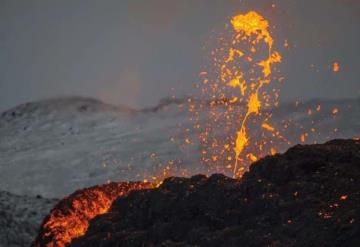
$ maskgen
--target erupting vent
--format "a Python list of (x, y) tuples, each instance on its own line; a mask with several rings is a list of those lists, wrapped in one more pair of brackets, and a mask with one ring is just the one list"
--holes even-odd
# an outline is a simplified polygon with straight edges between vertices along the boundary
[(151, 183), (135, 182), (129, 182), (117, 183), (113, 182), (111, 183), (80, 190), (65, 198), (59, 202), (45, 219), (41, 227), (41, 230), (34, 244), (35, 247), (45, 246), (50, 247), (60, 247), (64, 246), (72, 241), (72, 239), (82, 236), (86, 231), (89, 225), (89, 221), (96, 216), (107, 212), (116, 198), (127, 195), (130, 191), (154, 187)]

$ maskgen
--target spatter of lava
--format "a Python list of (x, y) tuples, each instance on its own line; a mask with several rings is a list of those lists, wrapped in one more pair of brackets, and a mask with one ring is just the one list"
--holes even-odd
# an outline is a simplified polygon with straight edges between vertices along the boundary
[(149, 188), (153, 188), (155, 186), (151, 183), (139, 182), (127, 182), (117, 183), (113, 182), (107, 184), (84, 189), (78, 191), (60, 201), (45, 219), (40, 229), (40, 232), (33, 246), (38, 247), (42, 246), (51, 247), (63, 247), (70, 243), (74, 239), (84, 235), (88, 228), (90, 220), (99, 215), (106, 213), (111, 206), (114, 200), (120, 197), (125, 196), (131, 191)]
[(227, 173), (232, 173), (235, 178), (242, 175), (249, 164), (257, 160), (259, 156), (276, 153), (275, 143), (286, 140), (271, 124), (271, 114), (270, 109), (278, 105), (279, 89), (271, 84), (273, 80), (281, 81), (282, 77), (273, 76), (273, 65), (281, 62), (282, 58), (279, 52), (273, 50), (274, 40), (269, 31), (269, 22), (256, 12), (252, 11), (247, 13), (234, 16), (231, 20), (224, 33), (216, 38), (216, 48), (212, 49), (210, 63), (200, 74), (202, 82), (200, 87), (202, 96), (208, 100), (206, 105), (202, 104), (197, 108), (199, 112), (203, 112), (205, 108), (210, 107), (209, 114), (205, 122), (199, 122), (195, 125), (200, 131), (200, 142), (202, 149), (202, 162), (209, 165), (209, 169)]

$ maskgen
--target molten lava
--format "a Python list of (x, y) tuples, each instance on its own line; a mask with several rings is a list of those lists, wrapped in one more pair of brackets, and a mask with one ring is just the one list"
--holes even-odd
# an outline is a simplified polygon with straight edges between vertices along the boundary
[(53, 247), (53, 246), (60, 247), (64, 246), (72, 241), (72, 239), (82, 236), (86, 231), (89, 225), (89, 221), (98, 215), (106, 213), (109, 209), (115, 199), (127, 195), (130, 191), (155, 187), (153, 184), (141, 182), (130, 182), (116, 183), (112, 182), (112, 183), (80, 190), (65, 198), (58, 203), (43, 222), (40, 233), (35, 241), (34, 246), (38, 247), (42, 246)]
[(279, 90), (269, 85), (272, 81), (273, 64), (281, 62), (282, 58), (280, 54), (273, 50), (274, 40), (269, 30), (269, 22), (255, 11), (235, 16), (230, 21), (230, 27), (223, 37), (218, 38), (220, 44), (212, 52), (211, 70), (202, 72), (203, 82), (201, 89), (202, 93), (206, 98), (210, 98), (210, 111), (208, 121), (204, 123), (200, 137), (202, 148), (202, 161), (212, 167), (218, 162), (219, 166), (216, 170), (227, 173), (222, 164), (227, 164), (226, 168), (236, 177), (241, 176), (250, 162), (256, 161), (258, 156), (273, 153), (275, 148), (272, 143), (274, 138), (285, 140), (279, 132), (269, 123), (272, 113), (265, 110), (278, 105)]

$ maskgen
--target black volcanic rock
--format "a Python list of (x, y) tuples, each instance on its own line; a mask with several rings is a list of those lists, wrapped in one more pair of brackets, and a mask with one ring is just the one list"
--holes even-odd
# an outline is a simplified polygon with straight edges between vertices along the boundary
[(284, 154), (267, 157), (253, 164), (249, 172), (239, 181), (222, 175), (214, 175), (208, 178), (200, 175), (189, 178), (167, 178), (159, 188), (132, 192), (128, 196), (116, 200), (108, 213), (95, 218), (84, 236), (73, 241), (71, 246), (187, 246), (360, 246), (360, 142), (353, 140), (336, 140), (320, 145), (295, 146)]

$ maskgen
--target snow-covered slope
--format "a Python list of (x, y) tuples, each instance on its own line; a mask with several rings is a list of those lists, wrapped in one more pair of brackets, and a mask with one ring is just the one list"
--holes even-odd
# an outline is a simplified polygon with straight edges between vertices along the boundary
[[(104, 183), (108, 180), (142, 179), (144, 171), (175, 157), (178, 148), (177, 143), (170, 143), (170, 135), (177, 135), (178, 124), (185, 120), (184, 111), (166, 111), (159, 109), (148, 109), (143, 112), (136, 112), (125, 108), (113, 107), (92, 99), (84, 98), (64, 98), (31, 103), (19, 106), (2, 114), (0, 121), (0, 189), (20, 194), (33, 195), (39, 194), (48, 197), (61, 197), (72, 192), (76, 189), (92, 185)], [(177, 105), (174, 109), (178, 109)]]
[(46, 199), (38, 196), (36, 197), (22, 196), (14, 195), (8, 192), (0, 191), (0, 247), (18, 247), (29, 246), (33, 242), (39, 227), (45, 216), (49, 213), (51, 209), (58, 200), (52, 199)]
[[(145, 173), (156, 174), (170, 160), (183, 166), (201, 169), (199, 162), (199, 148), (196, 143), (192, 145), (183, 145), (187, 136), (195, 140), (197, 134), (192, 131), (186, 104), (186, 100), (174, 100), (162, 101), (157, 107), (141, 110), (135, 110), (124, 107), (112, 106), (90, 98), (73, 97), (47, 100), (20, 105), (3, 113), (0, 119), (0, 189), (18, 194), (35, 195), (39, 194), (46, 197), (62, 197), (80, 188), (111, 181), (142, 179)], [(302, 104), (284, 104), (274, 111), (273, 118), (274, 125), (281, 125), (281, 120), (291, 118), (295, 124), (287, 130), (286, 137), (294, 144), (299, 142), (299, 135), (312, 126), (316, 126), (321, 131), (307, 138), (307, 142), (323, 142), (329, 139), (340, 138), (351, 138), (360, 134), (360, 100), (313, 101)], [(308, 109), (314, 109), (320, 103), (322, 112), (308, 116)], [(334, 107), (339, 110), (335, 117), (331, 112)], [(186, 128), (190, 130), (189, 134), (185, 135)], [(281, 152), (288, 147), (283, 146)]]

